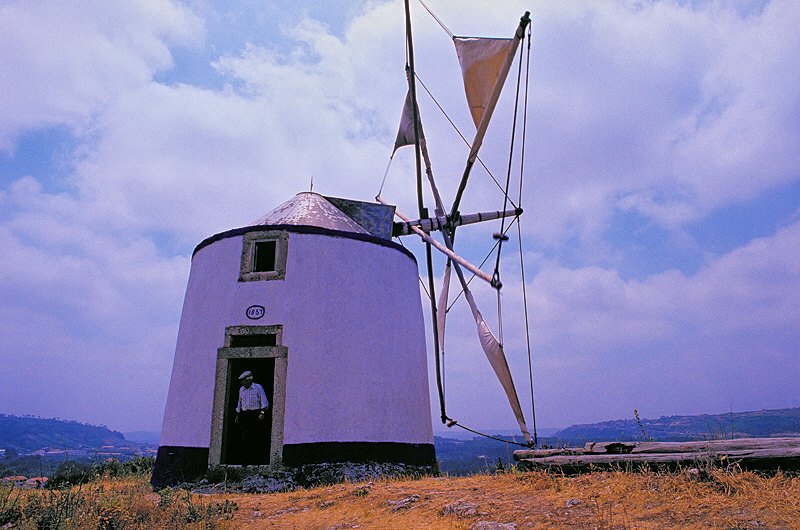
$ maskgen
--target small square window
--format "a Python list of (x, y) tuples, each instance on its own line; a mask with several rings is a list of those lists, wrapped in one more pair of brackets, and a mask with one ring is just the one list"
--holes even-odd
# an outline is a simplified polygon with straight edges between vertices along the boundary
[(276, 241), (272, 241), (258, 241), (254, 243), (254, 265), (252, 271), (255, 272), (260, 272), (275, 271)]
[(289, 234), (284, 231), (252, 231), (244, 234), (240, 270), (239, 281), (252, 281), (283, 280), (285, 276)]

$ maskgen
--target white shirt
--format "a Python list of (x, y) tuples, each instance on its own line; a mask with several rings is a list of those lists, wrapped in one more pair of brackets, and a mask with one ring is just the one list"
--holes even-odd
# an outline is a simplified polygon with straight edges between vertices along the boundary
[(239, 399), (236, 409), (237, 413), (242, 411), (257, 410), (268, 408), (269, 404), (262, 386), (256, 383), (252, 383), (250, 388), (240, 387), (239, 392)]

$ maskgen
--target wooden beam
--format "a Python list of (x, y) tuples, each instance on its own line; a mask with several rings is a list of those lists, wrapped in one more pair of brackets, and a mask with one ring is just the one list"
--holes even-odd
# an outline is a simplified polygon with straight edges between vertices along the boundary
[(745, 438), (729, 440), (708, 440), (689, 442), (608, 442), (587, 443), (584, 447), (586, 453), (630, 453), (634, 454), (645, 453), (675, 453), (707, 451), (725, 452), (729, 451), (763, 449), (774, 449), (800, 447), (800, 438), (790, 437), (783, 438)]
[(520, 469), (529, 470), (557, 468), (562, 471), (579, 472), (598, 467), (602, 468), (623, 465), (644, 465), (650, 467), (661, 467), (696, 466), (703, 463), (736, 464), (748, 469), (774, 469), (795, 470), (800, 469), (800, 437), (790, 438), (774, 438), (700, 441), (694, 442), (602, 442), (588, 443), (582, 448), (571, 448), (544, 450), (520, 450), (513, 453)]

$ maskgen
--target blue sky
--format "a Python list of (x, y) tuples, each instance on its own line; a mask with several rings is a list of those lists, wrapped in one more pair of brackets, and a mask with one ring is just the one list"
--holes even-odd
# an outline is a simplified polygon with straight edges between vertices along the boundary
[[(0, 382), (0, 412), (70, 418), (128, 430), (159, 430), (192, 248), (208, 235), (247, 224), (309, 186), (324, 194), (370, 201), (378, 190), (394, 139), (405, 93), (402, 2), (279, 2), (154, 1), (10, 1), (0, 5)], [(532, 11), (533, 31), (522, 228), (534, 361), (537, 425), (552, 426), (631, 417), (635, 408), (643, 417), (800, 406), (800, 32), (800, 5), (792, 0), (504, 2), (429, 0), (428, 4), (456, 35), (511, 36), (523, 11)], [(478, 346), (464, 300), (454, 306), (448, 323), (447, 392), (449, 415), (475, 428), (513, 429), (514, 420)], [(413, 4), (418, 73), (462, 132), (473, 134), (452, 43), (419, 4)], [(524, 403), (530, 403), (517, 255), (504, 254), (503, 327), (507, 355)], [(437, 179), (445, 197), (453, 197), (467, 150), (429, 98), (419, 100)], [(495, 175), (504, 175), (512, 105), (506, 90), (480, 155)], [(382, 196), (406, 212), (415, 211), (410, 148), (397, 153)], [(502, 199), (481, 169), (468, 186), (462, 210), (499, 209)], [(462, 228), (456, 246), (469, 260), (480, 261), (497, 226)], [(476, 293), (490, 320), (496, 303), (492, 291)]]

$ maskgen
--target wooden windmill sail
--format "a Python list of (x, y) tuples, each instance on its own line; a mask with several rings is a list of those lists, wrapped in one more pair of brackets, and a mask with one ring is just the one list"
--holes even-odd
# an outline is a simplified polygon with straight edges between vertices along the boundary
[[(490, 121), (517, 50), (530, 23), (528, 11), (521, 19), (513, 38), (505, 39), (469, 37), (453, 37), (463, 76), (466, 98), (476, 129), (464, 170), (452, 206), (447, 210), (436, 184), (424, 134), (416, 97), (416, 79), (409, 2), (406, 0), (407, 74), (409, 87), (393, 152), (405, 145), (414, 145), (416, 158), (418, 207), (420, 219), (413, 221), (399, 212), (395, 213), (402, 221), (395, 230), (396, 235), (415, 233), (425, 241), (428, 282), (430, 296), (441, 419), (451, 425), (456, 422), (446, 415), (440, 368), (440, 356), (443, 350), (446, 308), (450, 289), (451, 270), (455, 272), (459, 284), (475, 321), (479, 343), (504, 391), (522, 434), (528, 444), (536, 443), (528, 429), (502, 345), (489, 328), (468, 285), (463, 269), (484, 280), (497, 290), (501, 288), (498, 268), (491, 274), (485, 273), (459, 256), (454, 249), (454, 240), (457, 226), (486, 220), (518, 217), (522, 212), (520, 208), (467, 215), (462, 215), (458, 210)], [(438, 304), (436, 300), (431, 251), (434, 247), (448, 257)], [(423, 169), (435, 204), (435, 216), (431, 217), (423, 203)], [(428, 233), (437, 230), (442, 240), (441, 244)], [(379, 194), (376, 200), (386, 204)]]

